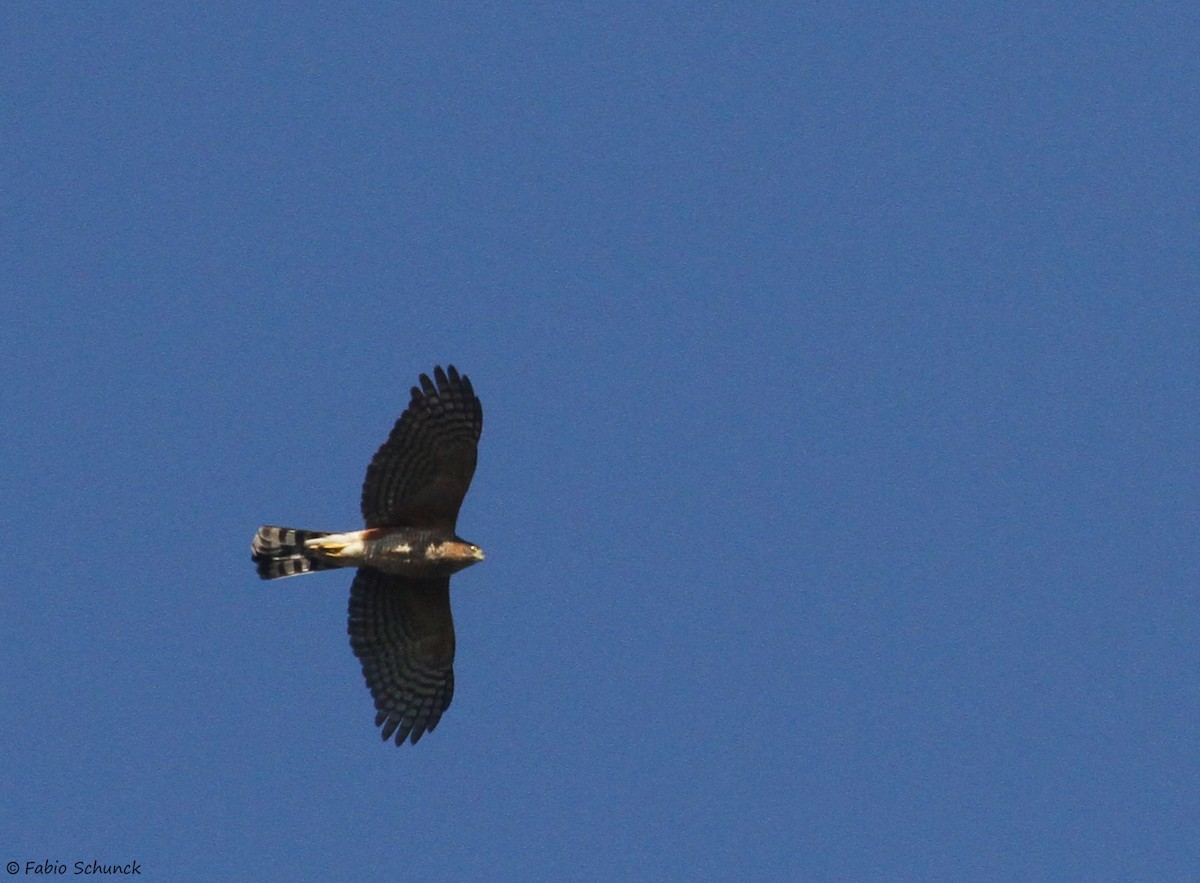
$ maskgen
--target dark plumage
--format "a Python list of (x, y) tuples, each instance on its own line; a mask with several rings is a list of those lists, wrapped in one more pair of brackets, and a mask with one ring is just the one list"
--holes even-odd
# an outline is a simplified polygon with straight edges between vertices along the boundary
[(354, 566), (359, 568), (351, 587), (348, 633), (377, 709), (376, 721), (384, 739), (415, 742), (437, 725), (453, 697), (455, 638), (449, 598), (449, 575), (483, 559), (482, 551), (455, 534), (458, 513), (475, 471), (478, 443), (482, 428), (482, 409), (468, 378), (451, 367), (435, 367), (433, 379), (422, 373), (419, 386), (412, 387), (410, 403), (369, 465), (362, 489), (361, 507), (366, 529), (343, 534), (266, 526), (258, 530), (252, 547), (253, 559), (263, 580), (330, 568)]

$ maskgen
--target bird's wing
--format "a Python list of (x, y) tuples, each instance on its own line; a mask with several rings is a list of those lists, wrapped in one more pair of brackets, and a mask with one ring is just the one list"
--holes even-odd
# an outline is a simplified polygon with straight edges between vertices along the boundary
[(476, 468), (478, 442), (482, 427), (482, 408), (468, 378), (450, 365), (446, 371), (435, 367), (434, 380), (422, 373), (419, 387), (412, 387), (410, 404), (394, 426), (386, 442), (378, 450), (368, 468), (362, 490), (362, 514), (367, 527), (390, 526), (425, 527), (453, 532), (461, 504)]
[(348, 630), (353, 651), (362, 665), (363, 673), (377, 708), (376, 725), (381, 727), (385, 741), (394, 735), (397, 746), (408, 739), (415, 745), (424, 733), (434, 730), (452, 699), (454, 687), (453, 666), (455, 639), (449, 596), (449, 579), (414, 580), (384, 573), (368, 568), (359, 568), (350, 592)]

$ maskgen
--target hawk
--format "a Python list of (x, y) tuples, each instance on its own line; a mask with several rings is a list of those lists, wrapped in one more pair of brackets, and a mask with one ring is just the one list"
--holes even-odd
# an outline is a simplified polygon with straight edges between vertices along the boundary
[(439, 366), (411, 389), (411, 401), (368, 466), (362, 489), (361, 507), (366, 529), (343, 534), (269, 526), (259, 527), (252, 544), (252, 557), (263, 580), (343, 567), (358, 567), (350, 592), (348, 633), (352, 650), (360, 662), (377, 711), (375, 722), (385, 741), (394, 736), (397, 747), (407, 739), (415, 745), (425, 733), (433, 731), (453, 699), (455, 638), (449, 596), (449, 576), (484, 559), (481, 549), (456, 534), (457, 515), (475, 471), (483, 410), (467, 376)]

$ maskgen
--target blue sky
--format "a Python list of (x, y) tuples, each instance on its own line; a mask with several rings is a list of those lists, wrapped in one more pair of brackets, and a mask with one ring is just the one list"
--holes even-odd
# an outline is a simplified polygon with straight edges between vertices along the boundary
[[(152, 878), (1041, 880), (1192, 880), (1200, 864), (1200, 634), (1197, 447), (1200, 382), (1200, 14), (1194, 4), (866, 4), (497, 4), (230, 5), (8, 4), (0, 15), (0, 222), (3, 592), (0, 843), (4, 861), (133, 861)], [(489, 559), (454, 579), (458, 692), (436, 732), (403, 750), (380, 742), (346, 631), (347, 573), (261, 584), (248, 558), (258, 524), (353, 530), (362, 475), (421, 372), (451, 362), (470, 375), (485, 407), (480, 465), (458, 527)]]

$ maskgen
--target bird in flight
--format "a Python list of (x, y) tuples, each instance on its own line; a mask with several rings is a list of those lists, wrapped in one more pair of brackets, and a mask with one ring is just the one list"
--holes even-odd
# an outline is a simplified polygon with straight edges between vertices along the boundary
[(358, 567), (350, 592), (348, 634), (376, 707), (376, 721), (384, 740), (416, 744), (425, 733), (433, 731), (453, 699), (455, 638), (449, 598), (449, 576), (484, 559), (481, 549), (456, 534), (457, 515), (475, 471), (483, 410), (467, 376), (438, 366), (431, 378), (423, 373), (411, 391), (411, 401), (367, 469), (360, 500), (365, 530), (336, 533), (268, 526), (259, 527), (252, 544), (252, 557), (263, 580), (341, 567)]

